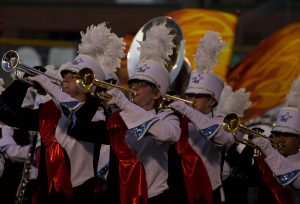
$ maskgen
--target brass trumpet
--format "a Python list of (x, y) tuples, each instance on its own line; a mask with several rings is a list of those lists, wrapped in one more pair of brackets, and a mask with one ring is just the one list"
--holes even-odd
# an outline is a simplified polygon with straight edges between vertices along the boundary
[(95, 74), (93, 72), (90, 68), (82, 68), (77, 74), (76, 84), (77, 84), (79, 88), (88, 92), (92, 95), (101, 99), (105, 100), (109, 100), (113, 97), (105, 92), (95, 93), (92, 91), (92, 87), (94, 86), (104, 88), (106, 89), (111, 88), (116, 88), (121, 90), (121, 91), (135, 95), (135, 92), (132, 90), (128, 88), (123, 87), (109, 83), (104, 81), (98, 80), (95, 78)]
[[(260, 133), (256, 131), (246, 127), (247, 126), (242, 125), (240, 120), (237, 114), (233, 113), (228, 113), (223, 120), (222, 126), (225, 131), (229, 133), (234, 133), (238, 131), (239, 131), (248, 135), (253, 136), (263, 137), (269, 140), (274, 147), (278, 149), (280, 146), (280, 144), (275, 143), (275, 141), (271, 138)], [(235, 137), (235, 140), (240, 143), (250, 146), (254, 148), (258, 148), (257, 147), (252, 141), (248, 139), (244, 139), (240, 140)]]
[(163, 97), (163, 101), (164, 100), (169, 102), (178, 100), (183, 102), (191, 106), (193, 106), (193, 102), (188, 100), (183, 99), (178, 97), (167, 94), (166, 93)]
[[(17, 73), (20, 71), (26, 73), (31, 76), (36, 76), (34, 75), (40, 74), (44, 75), (50, 79), (51, 79), (52, 82), (60, 86), (62, 82), (58, 79), (48, 75), (40, 71), (30, 67), (28, 67), (20, 63), (20, 59), (18, 53), (14, 50), (10, 50), (6, 52), (5, 53), (2, 58), (1, 65), (3, 70), (7, 72), (17, 71), (16, 72), (15, 78), (19, 78)], [(32, 84), (33, 83), (28, 80), (29, 79), (23, 78), (23, 80), (27, 81), (27, 82)]]

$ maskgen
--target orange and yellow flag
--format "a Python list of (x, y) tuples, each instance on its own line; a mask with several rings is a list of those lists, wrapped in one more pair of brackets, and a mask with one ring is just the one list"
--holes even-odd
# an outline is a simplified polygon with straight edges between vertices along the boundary
[(290, 89), (292, 82), (300, 75), (300, 23), (294, 23), (274, 33), (263, 41), (248, 54), (228, 75), (227, 81), (235, 90), (244, 87), (246, 90), (251, 92), (250, 100), (252, 101), (252, 105), (245, 113), (245, 119), (255, 118), (262, 115), (266, 111), (283, 103), (286, 96)]
[(220, 58), (217, 65), (213, 70), (215, 74), (216, 73), (222, 78), (226, 81), (226, 76), (229, 69), (231, 60), (233, 44), (234, 43), (236, 26), (238, 20), (238, 16), (233, 14), (214, 10), (194, 9), (182, 9), (166, 14), (173, 18), (178, 23), (181, 28), (183, 32), (186, 43), (185, 55), (191, 63), (192, 69), (196, 68), (194, 57), (201, 38), (202, 38), (207, 31), (214, 31), (219, 32), (222, 38), (226, 42), (226, 47), (220, 54)]

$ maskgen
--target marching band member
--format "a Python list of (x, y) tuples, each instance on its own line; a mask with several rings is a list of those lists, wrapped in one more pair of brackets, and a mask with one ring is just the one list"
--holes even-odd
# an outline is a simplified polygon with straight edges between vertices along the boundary
[[(32, 148), (34, 152), (37, 146), (35, 141), (33, 145), (32, 143), (33, 137), (38, 137), (37, 132), (30, 131), (26, 131), (8, 126), (3, 124), (1, 129), (2, 137), (0, 140), (0, 151), (3, 155), (4, 163), (3, 176), (0, 176), (0, 196), (2, 201), (6, 203), (11, 203), (15, 202), (18, 185), (20, 189), (20, 186), (25, 176), (29, 178), (29, 180), (33, 180), (37, 179), (38, 169), (34, 166), (34, 162), (30, 160), (35, 158), (33, 153), (33, 157), (28, 158), (29, 152)], [(22, 104), (22, 107), (34, 108), (34, 100), (33, 95), (34, 89), (28, 91), (24, 100)], [(29, 193), (35, 186), (31, 182), (31, 189), (26, 191), (23, 197), (33, 196)], [(30, 163), (25, 166), (24, 162), (29, 159)], [(29, 174), (23, 176), (25, 169)], [(21, 185), (25, 185), (24, 183)]]
[[(300, 155), (299, 151), (300, 143), (300, 110), (299, 112), (300, 105), (299, 101), (300, 79), (298, 76), (298, 79), (294, 81), (291, 89), (288, 95), (287, 94), (286, 106), (281, 108), (277, 116), (277, 119), (271, 131), (273, 135), (274, 143), (271, 144), (270, 140), (261, 137), (257, 137), (252, 140), (260, 149), (265, 156), (264, 160), (272, 172), (278, 183), (285, 187), (287, 187), (292, 196), (280, 196), (279, 193), (274, 194), (275, 198), (278, 203), (300, 203)], [(274, 192), (274, 186), (269, 186), (272, 192)]]
[[(30, 163), (29, 166), (25, 166), (24, 162), (28, 159), (28, 154), (31, 149), (31, 145), (29, 143), (30, 137), (37, 137), (37, 132), (28, 131), (24, 131), (10, 127), (6, 125), (2, 125), (2, 137), (0, 140), (0, 150), (4, 158), (4, 169), (3, 174), (0, 178), (0, 193), (1, 201), (8, 203), (13, 203), (15, 200), (18, 187), (21, 183), (24, 176), (29, 177), (26, 179), (32, 180), (36, 180), (38, 175), (38, 169), (34, 166), (34, 162)], [(23, 198), (25, 197), (27, 198), (32, 196), (29, 192), (35, 189), (35, 185), (31, 185), (32, 190), (27, 188), (26, 196), (25, 194)], [(23, 175), (25, 167), (28, 171), (29, 169), (28, 175)], [(36, 149), (36, 144), (32, 148)]]
[[(115, 34), (111, 32), (106, 26), (106, 23), (102, 23), (97, 26), (90, 26), (85, 33), (81, 31), (81, 42), (79, 45), (78, 56), (83, 55), (87, 55), (93, 57), (100, 65), (104, 73), (104, 77), (98, 78), (95, 75), (95, 80), (105, 81), (111, 83), (118, 83), (119, 79), (115, 73), (120, 66), (121, 59), (125, 56), (124, 49), (125, 51), (125, 42)], [(101, 103), (96, 115), (92, 119), (93, 111), (88, 106), (84, 109), (79, 110), (77, 114), (81, 115), (76, 122), (69, 126), (68, 131), (69, 134), (76, 139), (84, 141), (93, 141), (95, 145), (94, 156), (94, 168), (96, 180), (100, 180), (102, 189), (98, 197), (94, 202), (104, 202), (105, 196), (104, 191), (106, 187), (109, 168), (110, 146), (106, 134), (106, 123), (103, 123), (102, 132), (91, 132), (91, 138), (87, 137), (86, 133), (90, 131), (88, 123), (84, 120), (96, 120), (98, 116), (104, 121), (108, 117), (111, 111), (109, 106), (104, 99)], [(101, 87), (94, 87), (89, 91), (104, 92)], [(71, 68), (64, 68), (64, 70), (72, 70), (72, 65)], [(84, 64), (81, 68), (90, 67)], [(101, 138), (98, 138), (100, 134)], [(101, 115), (98, 113), (101, 112)], [(80, 66), (80, 59), (79, 64)]]
[[(237, 150), (239, 140), (236, 144), (232, 145), (228, 151), (226, 152), (225, 157), (222, 175), (224, 194), (225, 192), (226, 203), (231, 204), (247, 203), (247, 192), (249, 183), (248, 179), (249, 169), (251, 169), (253, 157), (253, 148), (247, 147), (242, 151)], [(226, 116), (227, 114), (234, 113), (241, 119), (244, 115), (244, 111), (250, 107), (251, 103), (249, 99), (250, 93), (243, 88), (233, 91), (229, 85), (225, 85), (220, 98), (219, 104), (217, 107), (217, 114), (222, 116)], [(243, 138), (237, 138), (238, 140)]]
[[(30, 85), (25, 82), (21, 80), (16, 80), (2, 93), (0, 102), (1, 104), (0, 108), (1, 116), (0, 120), (4, 123), (8, 125), (13, 127), (17, 127), (24, 130), (33, 131), (38, 131), (43, 129), (39, 125), (39, 118), (40, 114), (39, 109), (24, 108), (20, 108), (23, 100)], [(69, 178), (64, 175), (61, 179)], [(57, 152), (58, 154), (60, 149), (58, 147)], [(49, 80), (45, 82), (51, 83)], [(39, 168), (39, 172), (43, 168)], [(46, 173), (43, 177), (47, 177)], [(57, 192), (61, 192), (59, 188)], [(46, 172), (45, 167), (43, 172)], [(66, 186), (69, 183), (65, 182)], [(18, 93), (16, 96), (16, 90)], [(60, 174), (61, 177), (64, 174)], [(52, 188), (48, 190), (52, 191)], [(40, 167), (43, 165), (38, 165)], [(62, 173), (62, 171), (59, 172)], [(43, 143), (42, 146), (43, 148)], [(52, 186), (52, 181), (51, 184)]]
[[(99, 60), (103, 57), (105, 51), (115, 47), (121, 48), (117, 50), (122, 53), (123, 42), (121, 47), (117, 47), (115, 42), (111, 42), (112, 39), (110, 31), (103, 22), (95, 28), (99, 33), (98, 37), (106, 40), (106, 43), (100, 44), (95, 44), (91, 49), (98, 49), (97, 57), (86, 54), (78, 54), (73, 61), (64, 65), (60, 72), (62, 79), (63, 77), (62, 87), (59, 87), (44, 75), (39, 75), (29, 78), (39, 83), (52, 98), (52, 100), (41, 105), (37, 111), (29, 111), (25, 109), (21, 109), (18, 111), (10, 111), (9, 104), (6, 99), (13, 96), (10, 95), (9, 91), (20, 82), (16, 79), (14, 86), (8, 88), (4, 98), (2, 98), (1, 113), (1, 121), (13, 126), (29, 129), (39, 130), (41, 135), (42, 145), (46, 148), (40, 154), (45, 156), (41, 158), (40, 166), (45, 168), (38, 168), (43, 170), (47, 185), (47, 190), (50, 195), (45, 194), (42, 198), (48, 199), (47, 203), (67, 203), (71, 200), (72, 203), (81, 203), (85, 202), (92, 203), (96, 192), (95, 189), (91, 189), (92, 193), (88, 191), (87, 185), (95, 183), (90, 181), (97, 173), (98, 158), (94, 158), (94, 155), (99, 155), (99, 148), (96, 148), (102, 138), (105, 138), (106, 130), (105, 112), (103, 108), (99, 108), (101, 101), (87, 94), (85, 90), (81, 90), (76, 84), (77, 72), (83, 68), (88, 67), (95, 73), (95, 77), (100, 80), (105, 80), (105, 74)], [(19, 87), (23, 94), (24, 86)], [(87, 31), (94, 28), (92, 25)]]
[(235, 142), (232, 136), (224, 131), (221, 126), (224, 117), (213, 117), (213, 109), (217, 106), (225, 83), (215, 74), (211, 70), (215, 65), (219, 54), (225, 45), (218, 33), (212, 31), (208, 31), (200, 42), (200, 45), (197, 50), (196, 57), (197, 66), (198, 70), (192, 71), (188, 87), (185, 92), (187, 99), (193, 102), (193, 108), (181, 101), (176, 101), (170, 104), (174, 109), (187, 117), (191, 121), (189, 124), (189, 136), (188, 141), (196, 153), (200, 156), (206, 167), (213, 191), (213, 203), (221, 203), (221, 191), (220, 191), (222, 184), (222, 168), (223, 164), (222, 155), (223, 150), (226, 150)]
[(171, 29), (166, 27), (165, 23), (158, 25), (153, 25), (146, 33), (146, 39), (140, 43), (140, 61), (136, 66), (135, 73), (130, 78), (128, 82), (129, 87), (135, 92), (131, 103), (119, 89), (113, 89), (107, 92), (113, 97), (108, 103), (117, 105), (121, 110), (114, 113), (108, 120), (108, 133), (114, 159), (112, 160), (112, 164), (117, 163), (110, 171), (111, 176), (109, 178), (114, 179), (113, 183), (118, 186), (112, 194), (114, 200), (109, 203), (136, 204), (141, 203), (160, 204), (172, 203), (168, 194), (168, 149), (170, 144), (175, 142), (179, 139), (180, 133), (179, 119), (170, 109), (158, 109), (163, 94), (165, 94), (170, 84), (170, 77), (166, 67), (166, 63), (173, 51), (174, 44), (171, 42), (174, 36), (170, 34)]

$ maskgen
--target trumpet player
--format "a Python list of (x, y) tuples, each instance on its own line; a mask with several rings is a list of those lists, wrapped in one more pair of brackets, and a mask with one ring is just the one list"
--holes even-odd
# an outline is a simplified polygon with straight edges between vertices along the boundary
[[(18, 86), (19, 91), (24, 98), (23, 92), (28, 88), (22, 85), (20, 81), (16, 80), (2, 95), (0, 112), (1, 112), (0, 120), (13, 126), (29, 129), (39, 130), (41, 135), (42, 144), (42, 157), (39, 170), (41, 175), (43, 175), (41, 184), (46, 184), (42, 189), (40, 203), (92, 203), (99, 202), (98, 197), (102, 189), (102, 182), (97, 176), (97, 171), (100, 145), (106, 137), (106, 111), (98, 98), (92, 97), (85, 90), (81, 90), (77, 85), (77, 72), (86, 67), (91, 68), (99, 80), (105, 80), (104, 65), (100, 63), (105, 59), (115, 60), (116, 63), (110, 63), (114, 66), (117, 66), (120, 57), (125, 49), (124, 42), (120, 39), (107, 28), (105, 22), (96, 26), (91, 26), (87, 28), (86, 33), (82, 32), (82, 40), (79, 46), (79, 54), (70, 62), (63, 65), (60, 70), (60, 74), (63, 79), (62, 86), (60, 87), (53, 83), (45, 75), (39, 75), (29, 78), (39, 83), (51, 97), (52, 100), (40, 105), (39, 109), (34, 111), (19, 108), (15, 111), (10, 110), (8, 100), (16, 96), (12, 91), (14, 86)], [(115, 56), (111, 51), (107, 57), (103, 50), (116, 48)], [(107, 40), (112, 43), (101, 43), (101, 40)], [(91, 35), (94, 39), (90, 39)]]
[[(238, 146), (241, 141), (237, 141), (244, 138), (237, 138), (234, 136), (236, 140), (236, 144), (234, 144), (226, 151), (223, 168), (222, 185), (226, 199), (226, 203), (234, 204), (247, 203), (247, 199), (248, 187), (251, 185), (248, 183), (254, 183), (250, 173), (256, 174), (257, 172), (252, 170), (255, 169), (253, 162), (253, 147), (247, 146), (242, 150)], [(243, 88), (233, 91), (229, 85), (225, 85), (220, 98), (219, 103), (217, 107), (217, 114), (223, 116), (227, 116), (233, 113), (239, 117), (243, 117), (246, 109), (250, 107), (251, 103), (249, 99), (250, 93)]]
[[(180, 101), (176, 101), (170, 104), (173, 108), (188, 118), (190, 122), (188, 125), (188, 141), (192, 148), (201, 158), (207, 170), (212, 191), (213, 203), (215, 204), (223, 202), (221, 191), (222, 183), (222, 169), (223, 164), (222, 155), (234, 142), (233, 137), (227, 133), (224, 132), (221, 127), (222, 121), (222, 117), (213, 117), (214, 109), (218, 104), (221, 93), (224, 87), (224, 83), (222, 79), (212, 72), (211, 70), (215, 65), (219, 54), (225, 45), (218, 32), (208, 31), (200, 41), (200, 44), (197, 50), (196, 57), (197, 70), (192, 71), (188, 87), (185, 92), (187, 99), (193, 102), (193, 108)], [(209, 192), (206, 193), (208, 199), (209, 199), (208, 194)], [(208, 190), (209, 186), (205, 189)]]
[[(279, 110), (275, 124), (272, 129), (272, 133), (274, 141), (277, 145), (277, 147), (273, 147), (269, 140), (262, 137), (257, 137), (252, 140), (260, 149), (265, 156), (264, 160), (272, 172), (274, 177), (279, 184), (289, 190), (289, 194), (282, 194), (286, 196), (279, 196), (279, 192), (273, 193), (275, 198), (278, 203), (282, 202), (295, 203), (300, 203), (300, 155), (299, 151), (300, 145), (300, 122), (299, 99), (299, 93), (300, 77), (294, 81), (291, 89), (286, 98), (286, 107), (283, 107)], [(270, 184), (268, 187), (274, 192), (275, 186)]]
[(170, 34), (171, 29), (166, 26), (164, 22), (160, 24), (152, 26), (146, 34), (146, 39), (140, 43), (139, 49), (142, 57), (135, 68), (135, 72), (130, 78), (128, 82), (129, 87), (136, 93), (133, 97), (133, 102), (127, 99), (123, 93), (117, 89), (113, 89), (107, 92), (113, 97), (108, 103), (117, 105), (121, 110), (113, 114), (108, 121), (108, 133), (112, 150), (114, 159), (112, 165), (111, 173), (120, 173), (111, 177), (112, 181), (117, 188), (112, 188), (112, 199), (110, 203), (126, 203), (139, 204), (137, 203), (160, 204), (173, 203), (168, 191), (169, 187), (167, 182), (168, 176), (168, 153), (169, 145), (179, 140), (180, 132), (179, 120), (172, 110), (164, 109), (158, 110), (159, 104), (163, 94), (165, 94), (170, 84), (170, 77), (166, 67), (166, 62), (172, 53), (173, 43), (171, 42), (174, 36)]

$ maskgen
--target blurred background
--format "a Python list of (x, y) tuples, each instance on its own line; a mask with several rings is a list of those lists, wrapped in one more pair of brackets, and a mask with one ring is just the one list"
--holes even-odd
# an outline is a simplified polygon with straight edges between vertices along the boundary
[(51, 53), (55, 48), (60, 47), (66, 48), (61, 52), (72, 52), (68, 49), (75, 47), (80, 39), (80, 31), (85, 30), (88, 25), (97, 24), (104, 21), (108, 22), (113, 32), (120, 36), (136, 32), (144, 23), (153, 18), (179, 9), (188, 8), (197, 8), (215, 10), (233, 13), (239, 16), (238, 24), (236, 29), (236, 33), (233, 59), (232, 63), (236, 63), (242, 55), (258, 44), (262, 40), (272, 33), (284, 26), (296, 21), (300, 21), (300, 0), (188, 0), (0, 0), (0, 34), (1, 54), (5, 50), (22, 46), (30, 46), (36, 48), (41, 58), (41, 63), (46, 64), (53, 63), (57, 65), (61, 64), (60, 59), (56, 63), (55, 59), (51, 59)]
[[(229, 70), (239, 69), (239, 64), (244, 60), (246, 56), (271, 35), (290, 25), (300, 22), (300, 0), (0, 0), (0, 52), (1, 56), (8, 50), (13, 49), (18, 51), (22, 63), (28, 66), (47, 65), (51, 64), (57, 67), (70, 60), (76, 55), (78, 43), (80, 42), (80, 31), (85, 31), (87, 26), (92, 24), (96, 25), (105, 21), (117, 35), (129, 39), (126, 46), (130, 46), (130, 40), (141, 27), (149, 20), (159, 16), (166, 15), (172, 16), (183, 27), (186, 43), (186, 53), (193, 66), (192, 57), (196, 48), (198, 41), (206, 30), (216, 30), (222, 33), (225, 40), (228, 44), (227, 54), (223, 58), (225, 63), (218, 73), (235, 88), (244, 87), (251, 91), (255, 90), (253, 86), (247, 86), (241, 79), (240, 73), (230, 74)], [(275, 106), (281, 103), (285, 94), (288, 90), (291, 82), (300, 72), (296, 71), (289, 79), (282, 94), (275, 103), (269, 106)], [(294, 42), (300, 38), (300, 31), (298, 27), (292, 31), (295, 36), (287, 42)], [(198, 30), (202, 30), (194, 41), (189, 34)], [(271, 43), (261, 54), (268, 51), (277, 40), (275, 38)], [(1, 69), (0, 73), (2, 78), (11, 77)], [(252, 66), (246, 66), (243, 70), (249, 70)], [(202, 16), (209, 16), (209, 22)], [(194, 14), (195, 19), (187, 19)], [(253, 81), (254, 85), (258, 83), (257, 79)], [(191, 25), (196, 19), (198, 23)], [(266, 59), (264, 64), (269, 64)], [(257, 78), (262, 76), (252, 76)], [(299, 52), (294, 54), (298, 56)]]

